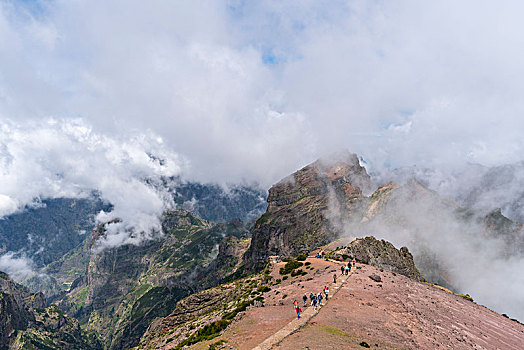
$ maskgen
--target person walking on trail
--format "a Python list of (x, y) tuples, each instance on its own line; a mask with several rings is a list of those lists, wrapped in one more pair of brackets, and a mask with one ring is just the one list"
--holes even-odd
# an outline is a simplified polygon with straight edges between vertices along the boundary
[(341, 268), (341, 275), (344, 275), (344, 265), (342, 265)]
[(352, 262), (353, 267), (355, 267), (356, 261), (357, 260), (353, 259)]
[(304, 305), (305, 307), (307, 303), (307, 297), (306, 292), (303, 297), (302, 297)]
[(351, 272), (351, 268), (352, 266), (351, 262), (348, 262), (347, 266), (349, 270), (349, 272)]
[(346, 277), (349, 273), (349, 267), (347, 266), (346, 265), (344, 269), (345, 271), (345, 272)]
[(311, 306), (314, 298), (314, 295), (311, 291), (309, 296), (311, 303)]
[(324, 288), (324, 292), (326, 297), (326, 302), (328, 301), (329, 289), (327, 286)]
[(333, 283), (336, 284), (337, 282), (337, 277), (335, 273), (333, 276)]
[(314, 298), (313, 301), (313, 305), (315, 309), (316, 312), (317, 308), (318, 302), (316, 298)]
[(298, 309), (298, 301), (295, 299), (293, 303), (295, 310)]
[(299, 307), (296, 309), (297, 315), (298, 320), (300, 317), (300, 315), (302, 311), (300, 307)]
[(323, 297), (321, 292), (320, 291), (317, 295), (317, 300), (318, 298), (319, 305), (322, 305), (322, 301)]

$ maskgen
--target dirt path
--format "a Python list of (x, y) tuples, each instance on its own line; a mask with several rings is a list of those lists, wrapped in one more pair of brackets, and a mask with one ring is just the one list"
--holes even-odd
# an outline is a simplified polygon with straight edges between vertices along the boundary
[[(287, 337), (306, 325), (321, 309), (329, 303), (341, 287), (342, 287), (349, 277), (350, 276), (344, 276), (337, 279), (337, 283), (332, 285), (330, 289), (330, 299), (326, 301), (325, 305), (319, 306), (318, 311), (317, 311), (312, 307), (307, 308), (306, 310), (302, 312), (300, 319), (295, 319), (282, 328), (278, 331), (266, 339), (252, 350), (270, 350), (274, 346), (278, 344)], [(339, 264), (341, 262), (336, 261), (331, 261)], [(353, 273), (354, 269), (352, 269), (349, 275)]]

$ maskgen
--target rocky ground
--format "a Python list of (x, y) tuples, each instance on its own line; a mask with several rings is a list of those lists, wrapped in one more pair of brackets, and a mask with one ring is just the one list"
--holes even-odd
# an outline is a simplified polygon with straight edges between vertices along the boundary
[[(431, 284), (420, 282), (380, 268), (364, 264), (357, 264), (357, 268), (338, 292), (310, 321), (305, 327), (290, 335), (274, 348), (281, 349), (362, 349), (367, 347), (383, 349), (522, 349), (524, 344), (524, 326), (471, 301)], [(264, 307), (251, 306), (234, 321), (220, 337), (193, 345), (192, 349), (207, 349), (215, 343), (217, 348), (232, 349), (252, 349), (296, 318), (292, 303), (294, 299), (300, 300), (304, 293), (320, 291), (324, 285), (332, 286), (332, 276), (335, 271), (340, 276), (339, 263), (309, 257), (308, 275), (291, 277), (271, 287), (269, 292), (264, 293)], [(274, 281), (280, 278), (279, 269), (285, 265), (281, 261), (270, 271)], [(379, 276), (380, 282), (370, 279), (371, 275)]]

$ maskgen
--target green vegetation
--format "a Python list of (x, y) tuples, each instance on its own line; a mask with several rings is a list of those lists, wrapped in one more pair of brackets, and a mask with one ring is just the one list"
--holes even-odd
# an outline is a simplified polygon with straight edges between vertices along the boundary
[(519, 321), (519, 320), (515, 318), (510, 318), (507, 314), (503, 313), (505, 314), (502, 314), (502, 316), (511, 320), (518, 323), (523, 324), (523, 323)]
[(292, 278), (293, 277), (298, 276), (303, 276), (307, 274), (308, 273), (300, 269), (297, 270), (293, 270), (291, 273)]
[(308, 255), (306, 254), (299, 254), (296, 258), (297, 261), (305, 261), (307, 259)]
[(304, 265), (304, 264), (298, 261), (294, 260), (291, 260), (286, 263), (286, 264), (282, 269), (281, 267), (279, 273), (282, 275), (286, 275), (293, 272), (293, 270), (294, 270)]
[(244, 301), (239, 304), (234, 310), (230, 312), (225, 314), (222, 318), (224, 320), (232, 320), (237, 314), (246, 310), (248, 306), (249, 306), (253, 304), (253, 300), (249, 301)]
[(340, 330), (326, 325), (322, 329), (328, 333), (332, 334), (348, 336), (348, 334)]
[(198, 343), (202, 341), (210, 340), (217, 337), (222, 331), (228, 327), (231, 322), (230, 320), (220, 319), (222, 320), (215, 321), (205, 326), (201, 329), (177, 345), (174, 349), (182, 349), (183, 347), (192, 345)]
[(305, 198), (310, 197), (306, 195), (303, 195), (301, 196), (294, 201), (293, 204), (295, 204)]
[(257, 289), (257, 291), (263, 293), (268, 292), (272, 289), (270, 287), (266, 286), (258, 286)]
[(263, 225), (267, 222), (271, 214), (270, 213), (266, 211), (260, 218), (256, 221), (255, 226), (256, 227)]
[(218, 349), (227, 342), (226, 340), (222, 339), (210, 345), (208, 349), (211, 350), (216, 350)]
[(472, 297), (468, 294), (457, 294), (461, 297), (472, 302), (474, 301)]

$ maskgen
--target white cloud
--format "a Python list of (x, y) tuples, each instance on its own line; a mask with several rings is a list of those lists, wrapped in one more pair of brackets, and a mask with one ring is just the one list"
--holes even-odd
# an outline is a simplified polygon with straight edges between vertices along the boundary
[(0, 256), (0, 270), (6, 273), (15, 280), (20, 281), (28, 277), (33, 277), (36, 273), (33, 267), (33, 263), (31, 259), (25, 256), (18, 255), (13, 252), (9, 252)]
[(124, 135), (116, 135), (112, 138), (94, 132), (90, 126), (79, 120), (65, 120), (50, 119), (40, 122), (29, 122), (18, 124), (0, 123), (0, 163), (2, 167), (0, 174), (0, 215), (7, 215), (39, 201), (42, 198), (69, 197), (88, 197), (92, 190), (98, 190), (102, 197), (114, 205), (114, 210), (110, 213), (100, 217), (101, 221), (119, 218), (124, 222), (126, 231), (146, 232), (159, 225), (159, 215), (172, 204), (167, 195), (147, 184), (146, 180), (153, 180), (163, 176), (173, 176), (179, 174), (182, 161), (177, 154), (165, 149), (160, 139), (147, 130), (130, 136)]

